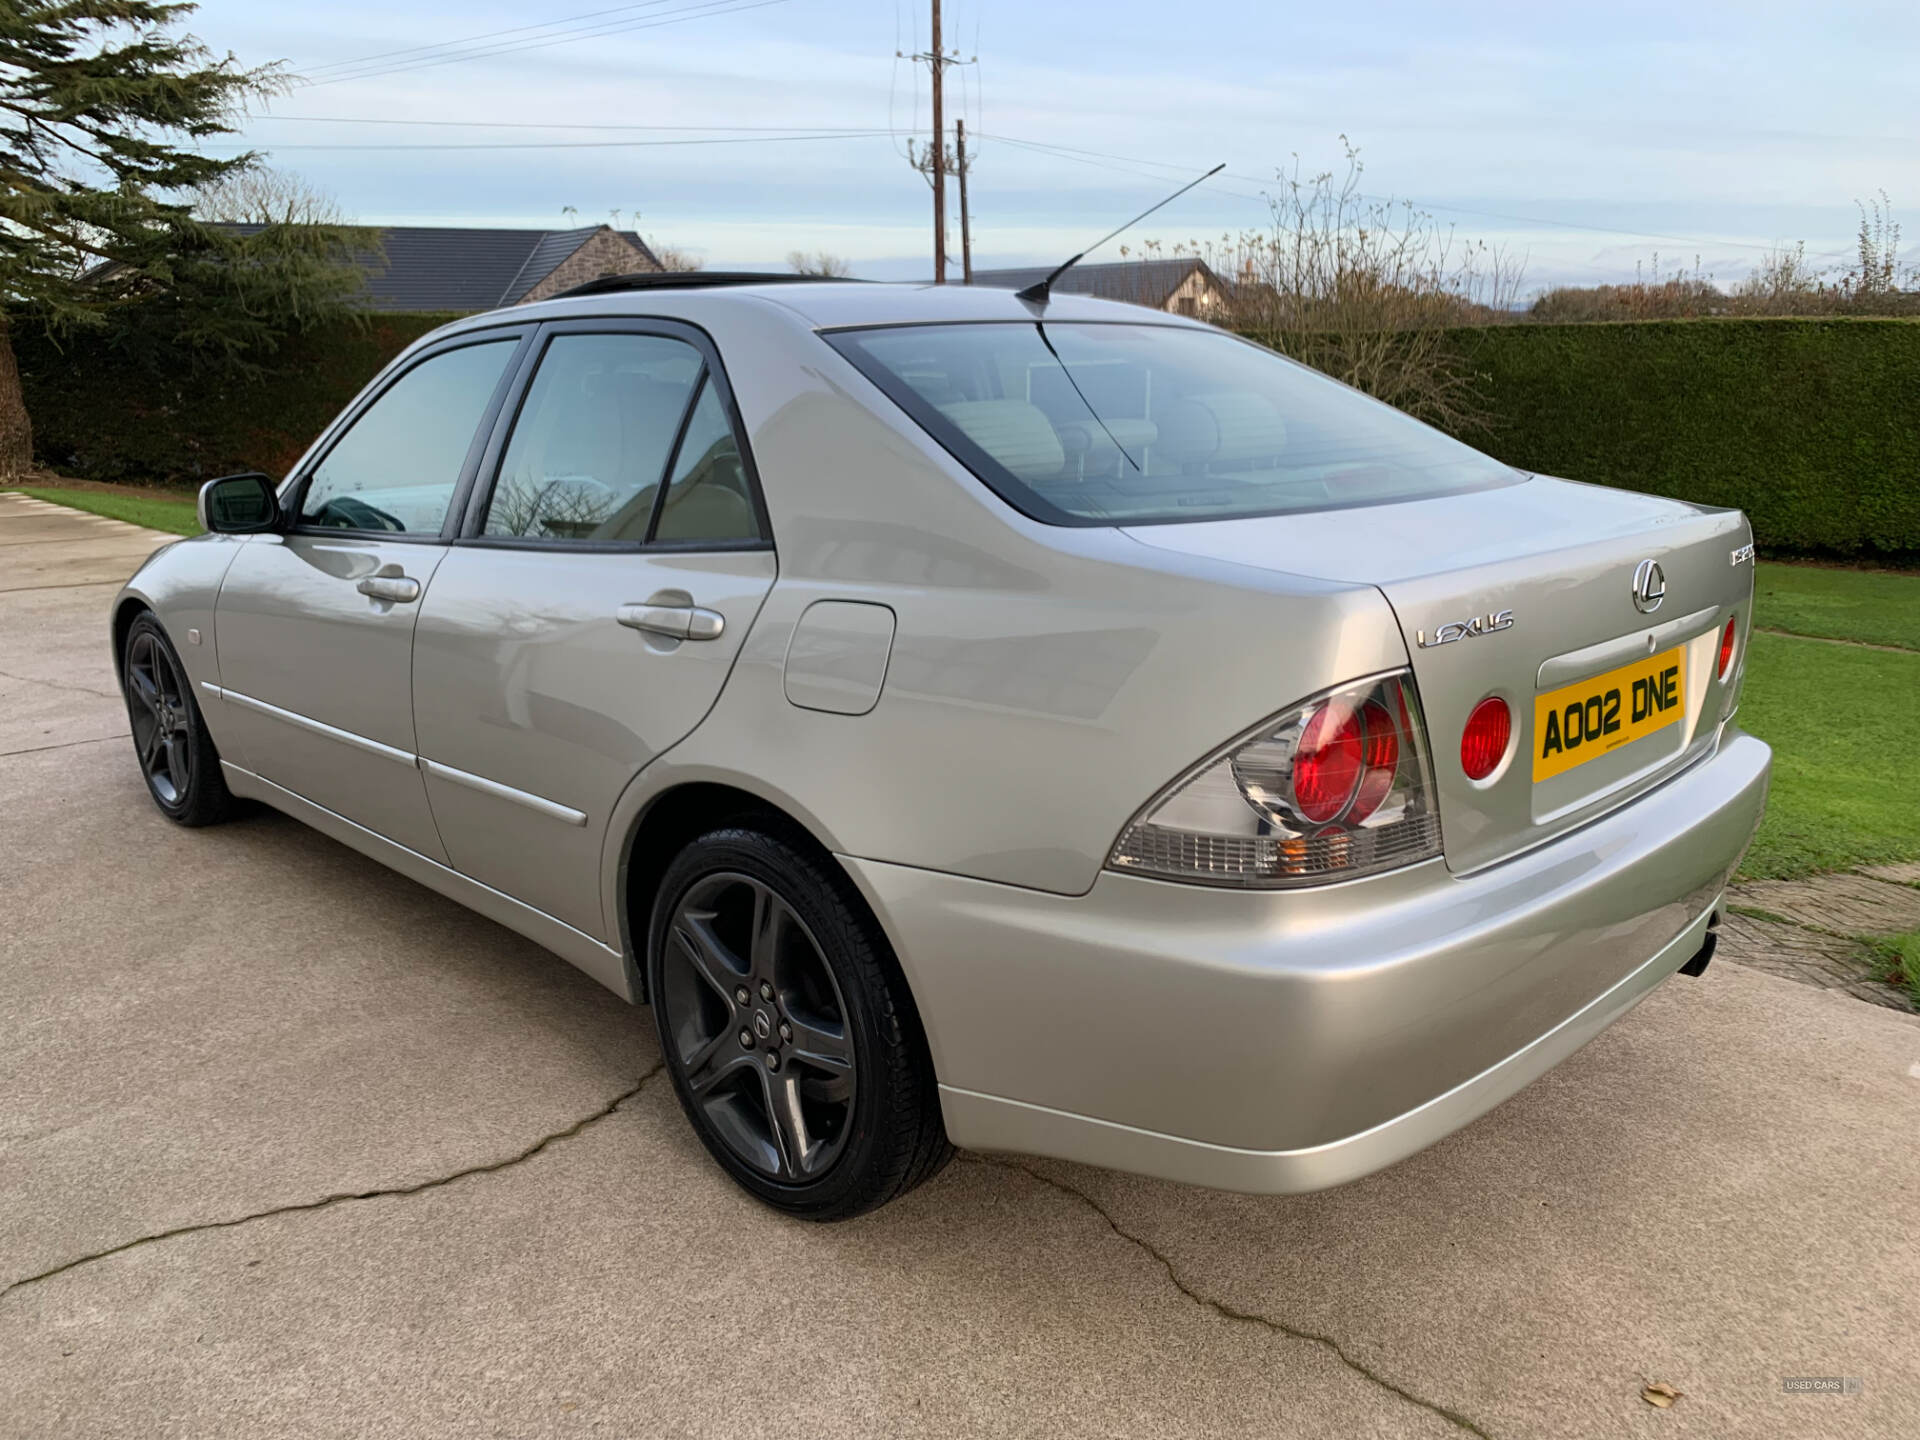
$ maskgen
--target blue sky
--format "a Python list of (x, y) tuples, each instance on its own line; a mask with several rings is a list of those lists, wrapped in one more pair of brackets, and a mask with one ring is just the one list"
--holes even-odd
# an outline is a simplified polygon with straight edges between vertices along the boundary
[[(1810, 253), (1844, 261), (1858, 219), (1853, 200), (1880, 191), (1915, 209), (1908, 254), (1920, 249), (1920, 5), (1694, 0), (1578, 6), (1484, 0), (1472, 7), (1357, 0), (1335, 6), (1219, 0), (1202, 10), (1131, 0), (946, 0), (947, 42), (980, 63), (952, 71), (949, 107), (978, 139), (971, 191), (977, 264), (1060, 259), (1187, 177), (1225, 160), (1230, 175), (1183, 199), (1130, 238), (1202, 239), (1262, 222), (1261, 186), (1296, 153), (1310, 170), (1337, 163), (1343, 132), (1362, 148), (1367, 193), (1413, 200), (1458, 230), (1525, 256), (1527, 285), (1629, 279), (1653, 254), (1733, 281), (1771, 244), (1804, 240)], [(852, 259), (856, 275), (900, 277), (929, 273), (930, 193), (900, 153), (904, 132), (928, 126), (926, 75), (893, 55), (928, 45), (926, 0), (514, 0), (418, 0), (410, 5), (206, 0), (190, 28), (250, 64), (280, 58), (311, 79), (249, 122), (243, 139), (335, 196), (363, 223), (541, 225), (619, 217), (718, 266), (778, 264), (789, 250), (824, 248)], [(464, 48), (539, 46), (450, 64), (426, 48), (509, 30)], [(599, 35), (558, 45), (565, 29), (536, 29), (594, 11)], [(608, 142), (729, 139), (752, 133), (749, 143), (629, 145)], [(426, 149), (397, 146), (553, 145), (569, 148)], [(823, 139), (790, 137), (848, 130), (879, 132)]]

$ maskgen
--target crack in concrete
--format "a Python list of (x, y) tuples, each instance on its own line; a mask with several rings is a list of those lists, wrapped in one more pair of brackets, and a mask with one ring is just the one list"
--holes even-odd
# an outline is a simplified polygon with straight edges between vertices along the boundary
[(1117, 1237), (1129, 1243), (1160, 1265), (1175, 1288), (1190, 1301), (1227, 1320), (1259, 1326), (1279, 1335), (1324, 1347), (1346, 1367), (1373, 1384), (1483, 1440), (1491, 1440), (1486, 1431), (1469, 1418), (1445, 1406), (1415, 1394), (1351, 1356), (1335, 1337), (1293, 1326), (1256, 1312), (1242, 1310), (1201, 1292), (1182, 1277), (1170, 1258), (1144, 1238), (1124, 1228), (1104, 1206), (1082, 1189), (1013, 1160), (985, 1155), (962, 1155), (961, 1161), (1016, 1172), (1080, 1202), (1098, 1216)]
[(111, 700), (122, 700), (122, 696), (116, 692), (104, 692), (92, 687), (81, 686), (0, 670), (0, 678), (10, 679), (23, 683), (41, 686), (74, 693), (81, 693)]
[(228, 1219), (193, 1223), (150, 1234), (95, 1252), (86, 1254), (0, 1287), (0, 1300), (16, 1291), (104, 1259), (173, 1238), (191, 1234), (238, 1227), (259, 1220), (326, 1209), (344, 1203), (394, 1197), (407, 1197), (446, 1186), (463, 1179), (503, 1171), (531, 1160), (556, 1143), (574, 1137), (612, 1115), (626, 1102), (638, 1096), (665, 1068), (664, 1058), (641, 1075), (635, 1083), (602, 1107), (562, 1129), (548, 1134), (517, 1154), (410, 1185), (377, 1188), (358, 1192), (340, 1192), (312, 1201), (277, 1206)]
[(93, 581), (21, 586), (0, 590), (0, 595), (39, 592), (79, 588), (98, 588), (106, 586), (121, 586), (127, 583), (125, 579), (108, 579)]
[(29, 746), (11, 750), (0, 750), (0, 758), (103, 743), (128, 739), (130, 732), (119, 732), (113, 735), (81, 740), (37, 746)]

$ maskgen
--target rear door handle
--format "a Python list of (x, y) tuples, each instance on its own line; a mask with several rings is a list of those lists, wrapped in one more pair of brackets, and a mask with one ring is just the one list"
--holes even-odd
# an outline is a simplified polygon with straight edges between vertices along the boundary
[(616, 613), (617, 623), (646, 633), (672, 639), (704, 641), (717, 639), (724, 633), (725, 620), (719, 612), (692, 605), (629, 604), (620, 605)]
[(356, 589), (364, 595), (377, 600), (399, 603), (410, 603), (418, 600), (422, 589), (420, 582), (410, 577), (374, 575), (364, 578), (357, 582)]

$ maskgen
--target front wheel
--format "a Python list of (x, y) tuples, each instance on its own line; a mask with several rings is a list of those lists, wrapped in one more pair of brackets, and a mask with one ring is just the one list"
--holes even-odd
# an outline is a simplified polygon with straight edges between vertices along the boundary
[(150, 612), (138, 616), (129, 628), (122, 657), (122, 680), (134, 745), (144, 781), (157, 807), (171, 820), (189, 828), (213, 824), (229, 818), (238, 806), (224, 781), (217, 752), (208, 733), (184, 667), (159, 622)]
[(706, 1148), (743, 1188), (782, 1212), (816, 1221), (849, 1218), (885, 1203), (935, 1175), (950, 1156), (926, 1045), (902, 975), (850, 884), (825, 862), (775, 834), (731, 826), (706, 834), (681, 851), (662, 880), (649, 933), (647, 985), (663, 1053), (681, 1104)]

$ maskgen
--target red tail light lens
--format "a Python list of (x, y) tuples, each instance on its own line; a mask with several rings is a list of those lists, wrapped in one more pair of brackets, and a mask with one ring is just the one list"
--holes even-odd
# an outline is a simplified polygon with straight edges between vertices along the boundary
[(1364, 747), (1358, 715), (1353, 708), (1336, 700), (1319, 707), (1305, 725), (1293, 762), (1293, 782), (1295, 798), (1302, 817), (1315, 822), (1331, 820), (1346, 808), (1360, 781), (1364, 766)]
[(1511, 713), (1505, 701), (1496, 696), (1490, 696), (1480, 702), (1470, 714), (1461, 740), (1461, 760), (1464, 771), (1473, 780), (1484, 779), (1493, 772), (1506, 752), (1511, 735)]
[(1368, 702), (1360, 712), (1364, 731), (1363, 770), (1349, 819), (1354, 823), (1362, 821), (1374, 813), (1392, 790), (1399, 763), (1400, 749), (1397, 725), (1384, 706), (1377, 702)]
[(1731, 616), (1727, 621), (1721, 637), (1718, 661), (1718, 678), (1724, 680), (1728, 677), (1735, 652), (1736, 632), (1736, 620)]

